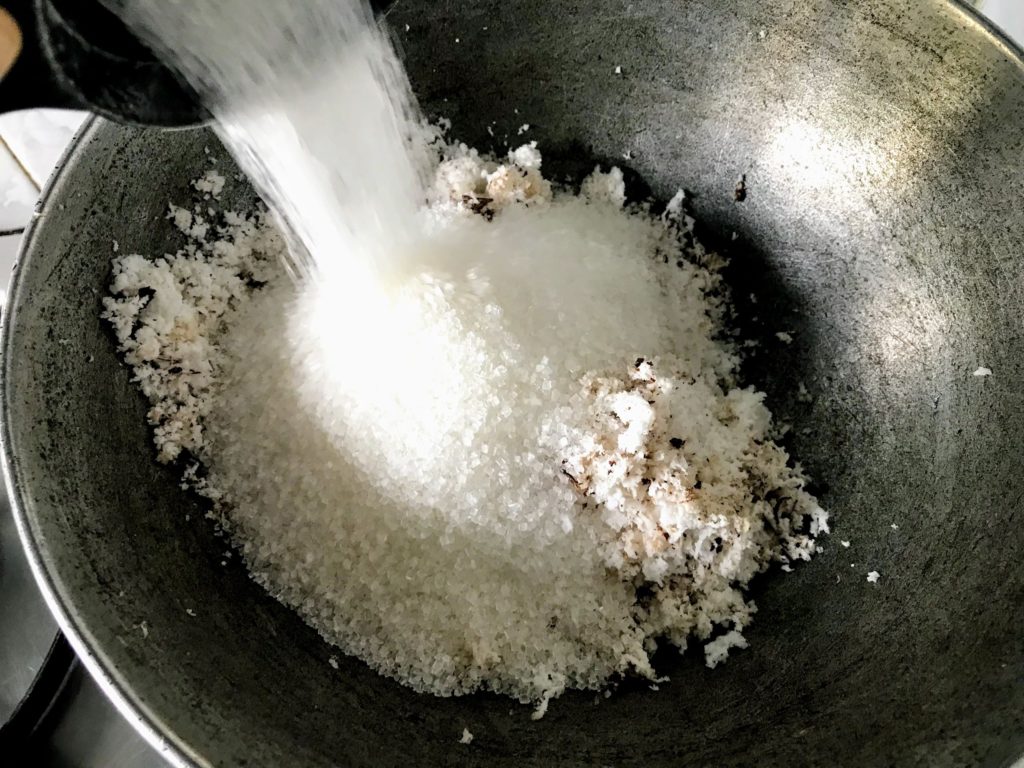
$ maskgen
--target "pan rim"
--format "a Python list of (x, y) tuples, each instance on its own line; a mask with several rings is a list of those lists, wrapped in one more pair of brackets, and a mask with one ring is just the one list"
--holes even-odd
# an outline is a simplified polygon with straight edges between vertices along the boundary
[(176, 768), (206, 768), (209, 764), (194, 754), (166, 723), (161, 722), (138, 697), (127, 680), (122, 679), (115, 665), (89, 631), (67, 591), (59, 572), (38, 532), (30, 494), (21, 479), (11, 437), (9, 371), (12, 364), (13, 327), (16, 322), (16, 309), (24, 289), (22, 277), (24, 260), (30, 256), (45, 220), (44, 214), (63, 187), (68, 170), (108, 121), (99, 115), (90, 115), (72, 140), (43, 189), (20, 245), (7, 298), (0, 315), (0, 456), (6, 490), (20, 541), (29, 563), (30, 569), (48, 608), (55, 618), (59, 628), (92, 678), (118, 711), (159, 755)]

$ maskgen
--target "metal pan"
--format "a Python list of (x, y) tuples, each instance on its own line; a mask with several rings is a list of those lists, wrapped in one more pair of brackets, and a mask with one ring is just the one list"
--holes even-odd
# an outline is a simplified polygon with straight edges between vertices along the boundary
[[(346, 658), (332, 670), (329, 648), (292, 613), (264, 594), (239, 566), (221, 567), (222, 549), (195, 500), (179, 491), (174, 472), (155, 465), (142, 403), (98, 318), (114, 240), (133, 252), (158, 253), (176, 243), (163, 214), (167, 201), (187, 197), (189, 181), (207, 167), (206, 145), (228, 164), (210, 133), (125, 129), (98, 121), (87, 130), (52, 183), (25, 246), (3, 322), (3, 441), (8, 479), (33, 566), (68, 637), (120, 706), (175, 764), (206, 766), (630, 766), (1007, 766), (1024, 751), (1024, 479), (1018, 454), (1024, 437), (1024, 232), (1020, 188), (1024, 167), (1024, 67), (1020, 52), (962, 6), (941, 0), (662, 0), (573, 3), (402, 0), (391, 12), (418, 95), (429, 113), (451, 117), (456, 137), (483, 148), (527, 121), (557, 174), (585, 171), (598, 158), (626, 164), (661, 199), (686, 186), (709, 237), (735, 243), (732, 275), (745, 332), (765, 340), (747, 378), (768, 390), (772, 409), (793, 424), (789, 446), (823, 486), (819, 494), (836, 519), (828, 552), (790, 574), (767, 577), (757, 587), (758, 614), (745, 651), (711, 671), (695, 655), (659, 660), (672, 681), (657, 691), (627, 687), (597, 705), (591, 692), (565, 695), (536, 723), (526, 709), (490, 695), (437, 699), (418, 695)], [(243, 204), (253, 193), (240, 183), (228, 192)], [(746, 201), (733, 199), (739, 176), (746, 176)], [(457, 743), (464, 726), (476, 736), (469, 746)], [(791, 332), (793, 344), (779, 344), (775, 332)], [(811, 402), (794, 397), (802, 381)]]

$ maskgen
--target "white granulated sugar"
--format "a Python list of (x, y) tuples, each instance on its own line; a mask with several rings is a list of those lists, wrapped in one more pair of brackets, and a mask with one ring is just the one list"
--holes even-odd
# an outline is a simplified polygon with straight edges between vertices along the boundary
[(374, 282), (340, 267), (296, 284), (281, 264), (284, 244), (268, 219), (228, 212), (205, 219), (173, 205), (170, 216), (189, 242), (174, 255), (117, 257), (105, 313), (149, 403), (159, 461), (181, 463), (186, 484), (211, 500), (214, 513), (234, 538), (254, 579), (341, 649), (416, 690), (446, 696), (487, 689), (535, 704), (535, 718), (566, 688), (602, 690), (615, 675), (630, 674), (659, 681), (649, 659), (660, 642), (702, 646), (710, 668), (747, 643), (743, 633), (756, 609), (742, 591), (751, 578), (771, 566), (810, 558), (828, 517), (804, 489), (805, 477), (776, 442), (764, 395), (737, 382), (738, 357), (724, 325), (728, 309), (720, 271), (724, 260), (695, 243), (681, 194), (661, 219), (626, 204), (622, 171), (594, 172), (577, 195), (553, 188), (541, 175), (542, 155), (533, 142), (496, 161), (464, 146), (442, 146), (428, 207), (421, 212), (422, 237), (395, 261), (405, 266)]
[(876, 571), (872, 571), (867, 574), (867, 582), (872, 583), (877, 583), (880, 577), (880, 573)]
[(973, 376), (978, 377), (986, 377), (992, 375), (992, 370), (986, 367), (979, 367), (973, 372)]
[(472, 743), (474, 737), (468, 728), (464, 728), (461, 736), (458, 743), (467, 745)]

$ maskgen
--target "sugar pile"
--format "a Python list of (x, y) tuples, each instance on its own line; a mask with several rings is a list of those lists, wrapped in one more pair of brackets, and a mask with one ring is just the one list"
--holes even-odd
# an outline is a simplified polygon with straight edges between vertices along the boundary
[(720, 258), (697, 243), (678, 195), (662, 217), (626, 205), (621, 172), (595, 173), (574, 193), (553, 188), (543, 177), (537, 147), (527, 144), (498, 163), (461, 146), (441, 146), (428, 205), (417, 214), (418, 242), (394, 243), (401, 267), (373, 281), (354, 281), (342, 270), (324, 270), (318, 280), (293, 282), (279, 262), (284, 242), (264, 216), (225, 213), (214, 223), (180, 208), (171, 213), (189, 241), (181, 251), (153, 259), (135, 255), (117, 257), (105, 314), (148, 399), (159, 460), (181, 462), (185, 484), (209, 498), (257, 581), (343, 650), (418, 691), (450, 696), (484, 688), (541, 705), (568, 688), (599, 689), (623, 673), (655, 678), (649, 659), (659, 642), (702, 645), (709, 667), (740, 646), (754, 610), (742, 588), (771, 564), (810, 558), (827, 517), (804, 488), (805, 477), (772, 438), (771, 416), (759, 392), (738, 386)]
[[(238, 544), (254, 577), (339, 647), (416, 689), (446, 696), (486, 688), (542, 705), (567, 688), (599, 688), (621, 673), (655, 677), (649, 659), (658, 641), (702, 643), (711, 667), (746, 642), (742, 634), (754, 610), (741, 589), (770, 563), (810, 557), (826, 516), (803, 489), (804, 477), (772, 439), (771, 417), (758, 392), (738, 387), (719, 258), (696, 243), (679, 194), (659, 219), (643, 208), (627, 208), (621, 171), (594, 172), (574, 195), (545, 181), (536, 145), (524, 145), (498, 162), (466, 148), (425, 140), (408, 83), (392, 47), (363, 0), (217, 0), (129, 0), (117, 4), (130, 25), (198, 90), (226, 144), (280, 218), (172, 206), (170, 216), (189, 241), (181, 251), (152, 259), (135, 254), (117, 258), (105, 313), (146, 397), (160, 461), (181, 463), (184, 485), (206, 496)], [(198, 193), (216, 199), (227, 180), (209, 172), (195, 184)]]

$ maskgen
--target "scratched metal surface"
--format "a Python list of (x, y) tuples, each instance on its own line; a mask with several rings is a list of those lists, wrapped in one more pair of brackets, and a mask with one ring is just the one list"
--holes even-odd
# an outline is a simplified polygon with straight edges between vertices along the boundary
[(4, 496), (0, 493), (0, 726), (7, 722), (29, 690), (58, 631), (56, 623), (39, 593), (20, 545), (13, 517)]
[[(328, 648), (291, 613), (262, 593), (240, 569), (220, 567), (221, 547), (171, 473), (154, 466), (141, 403), (97, 318), (113, 238), (132, 250), (156, 253), (174, 240), (161, 214), (204, 166), (208, 134), (127, 130), (100, 123), (89, 131), (47, 196), (9, 302), (4, 341), (5, 449), (19, 510), (52, 601), (80, 653), (127, 715), (176, 763), (197, 765), (780, 766), (1006, 766), (1024, 751), (1023, 482), (1018, 455), (1024, 428), (1022, 332), (1024, 223), (1017, 193), (1024, 157), (1024, 72), (1018, 53), (960, 7), (937, 0), (664, 0), (551, 4), (542, 0), (402, 2), (391, 11), (419, 98), (431, 114), (451, 117), (455, 135), (485, 149), (528, 121), (552, 172), (578, 175), (600, 159), (621, 162), (660, 199), (685, 186), (708, 238), (730, 244), (741, 326), (765, 344), (748, 364), (748, 378), (768, 391), (772, 408), (794, 424), (788, 446), (821, 484), (821, 499), (835, 514), (835, 535), (825, 554), (791, 574), (763, 580), (749, 649), (712, 672), (694, 656), (659, 659), (672, 681), (656, 692), (628, 686), (595, 706), (593, 694), (567, 694), (537, 723), (526, 709), (490, 695), (440, 700), (416, 695), (347, 658), (331, 670)], [(746, 176), (747, 201), (732, 199), (738, 176)], [(476, 735), (469, 748), (456, 743), (464, 726)], [(868, 569), (882, 572), (877, 587), (863, 579)], [(792, 332), (792, 345), (777, 344), (776, 331)], [(971, 376), (980, 365), (993, 369), (991, 378)], [(803, 381), (811, 402), (794, 398)]]

